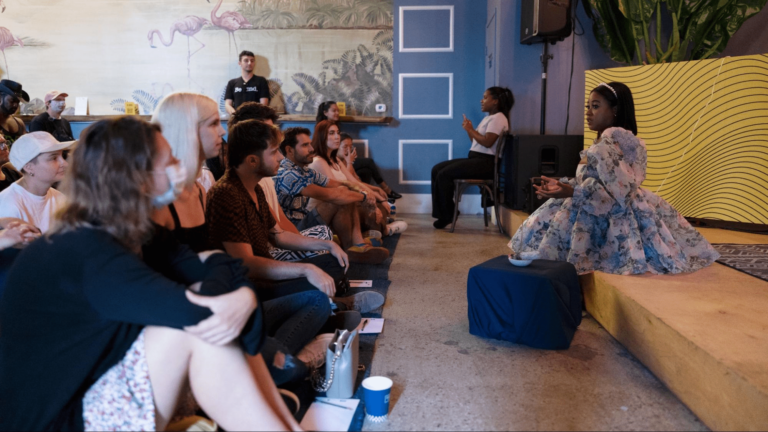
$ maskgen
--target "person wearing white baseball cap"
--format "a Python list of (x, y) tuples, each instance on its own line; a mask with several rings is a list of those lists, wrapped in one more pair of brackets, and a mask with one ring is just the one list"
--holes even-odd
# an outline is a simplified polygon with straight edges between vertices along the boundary
[(48, 230), (56, 212), (64, 203), (64, 195), (51, 187), (63, 179), (67, 165), (63, 152), (72, 146), (73, 142), (60, 143), (50, 134), (46, 132), (33, 132), (24, 135), (15, 142), (10, 152), (10, 161), (24, 176), (0, 193), (0, 218), (5, 217), (17, 218), (25, 221), (40, 229), (43, 234)]
[(54, 90), (46, 94), (44, 99), (47, 110), (34, 118), (31, 122), (29, 128), (31, 132), (40, 131), (44, 131), (49, 133), (60, 142), (74, 141), (74, 138), (71, 127), (68, 121), (62, 118), (62, 114), (66, 106), (66, 99), (69, 95), (66, 93)]

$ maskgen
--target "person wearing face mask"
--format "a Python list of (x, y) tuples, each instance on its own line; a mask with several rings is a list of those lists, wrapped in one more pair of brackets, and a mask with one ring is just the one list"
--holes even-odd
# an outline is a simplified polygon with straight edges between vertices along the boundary
[(525, 220), (508, 244), (515, 259), (541, 259), (571, 262), (580, 274), (596, 271), (622, 275), (647, 273), (662, 274), (693, 272), (711, 264), (720, 256), (704, 237), (695, 229), (665, 200), (640, 186), (646, 177), (647, 154), (644, 141), (639, 138), (632, 93), (628, 86), (620, 82), (600, 83), (591, 91), (586, 109), (586, 119), (589, 129), (598, 132), (594, 144), (582, 153), (583, 159), (578, 166), (575, 178), (558, 180), (542, 176), (542, 186), (535, 186), (538, 197), (551, 198)]
[(12, 397), (0, 398), (0, 430), (165, 430), (175, 411), (183, 388), (188, 384), (202, 409), (225, 430), (299, 430), (268, 373), (260, 351), (265, 339), (262, 308), (240, 262), (220, 252), (199, 256), (151, 223), (150, 214), (155, 206), (164, 203), (177, 181), (172, 166), (179, 165), (158, 126), (127, 116), (96, 122), (83, 132), (79, 144), (70, 157), (71, 167), (61, 186), (69, 198), (45, 241), (34, 241), (19, 254), (8, 275), (7, 288), (0, 300), (0, 324), (3, 341), (0, 345), (0, 381)]
[(20, 137), (26, 133), (24, 122), (19, 118), (14, 116), (19, 109), (20, 101), (29, 102), (29, 95), (22, 88), (22, 84), (10, 80), (4, 79), (0, 81), (0, 132), (5, 138), (6, 142), (10, 147)]
[(69, 95), (66, 93), (54, 90), (46, 94), (44, 98), (46, 108), (46, 112), (40, 114), (33, 118), (29, 126), (30, 132), (41, 131), (48, 132), (61, 142), (73, 141), (74, 138), (70, 124), (66, 119), (62, 118), (62, 114), (66, 107), (66, 99)]
[(9, 158), (10, 150), (4, 136), (0, 135), (0, 193), (7, 188), (13, 183), (21, 178), (21, 174), (9, 163), (10, 159)]
[(155, 210), (152, 217), (154, 222), (172, 231), (177, 239), (197, 253), (207, 250), (208, 234), (205, 218), (206, 194), (215, 182), (210, 171), (202, 169), (205, 159), (218, 155), (221, 149), (225, 130), (222, 128), (217, 103), (205, 95), (187, 92), (177, 92), (166, 96), (159, 104), (153, 113), (152, 122), (161, 126), (164, 136), (171, 146), (174, 157), (178, 159), (184, 175), (180, 180), (180, 194), (169, 202)]
[(73, 142), (60, 143), (50, 134), (46, 132), (33, 132), (23, 136), (16, 141), (10, 152), (10, 161), (16, 167), (21, 167), (22, 178), (17, 181), (0, 193), (0, 217), (9, 217), (21, 219), (35, 226), (43, 233), (47, 232), (57, 211), (64, 204), (64, 195), (51, 187), (63, 179), (67, 165), (63, 153), (72, 146)]

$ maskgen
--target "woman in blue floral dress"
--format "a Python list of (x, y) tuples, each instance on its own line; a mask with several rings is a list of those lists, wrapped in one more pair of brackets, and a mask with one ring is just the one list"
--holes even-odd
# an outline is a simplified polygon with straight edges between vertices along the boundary
[(720, 256), (705, 239), (665, 200), (640, 186), (645, 178), (647, 157), (645, 143), (638, 138), (633, 99), (630, 89), (623, 83), (613, 82), (608, 84), (602, 83), (591, 92), (586, 114), (589, 128), (598, 132), (594, 145), (582, 152), (583, 159), (577, 170), (576, 178), (558, 180), (543, 177), (542, 186), (536, 188), (538, 196), (550, 199), (530, 216), (517, 231), (509, 244), (513, 257), (525, 259), (545, 259), (571, 262), (580, 274), (597, 271), (615, 274), (641, 274), (647, 272), (658, 274), (693, 272), (709, 265)]

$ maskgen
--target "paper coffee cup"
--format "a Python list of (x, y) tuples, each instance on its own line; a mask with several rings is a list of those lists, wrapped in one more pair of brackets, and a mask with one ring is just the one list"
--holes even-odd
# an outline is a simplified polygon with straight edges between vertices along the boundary
[(370, 421), (376, 423), (386, 421), (389, 409), (389, 404), (391, 388), (393, 384), (392, 380), (388, 378), (379, 376), (373, 376), (362, 381), (363, 391), (363, 398), (365, 405), (366, 418)]

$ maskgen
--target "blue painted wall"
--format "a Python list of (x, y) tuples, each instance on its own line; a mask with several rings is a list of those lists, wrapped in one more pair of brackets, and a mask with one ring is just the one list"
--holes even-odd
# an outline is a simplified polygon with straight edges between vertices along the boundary
[[(430, 193), (430, 186), (418, 184), (399, 185), (399, 140), (453, 140), (453, 158), (466, 157), (471, 143), (461, 126), (463, 113), (477, 125), (483, 116), (480, 110), (480, 102), (485, 86), (483, 75), (483, 65), (485, 38), (486, 0), (395, 0), (394, 96), (392, 109), (395, 119), (390, 126), (345, 124), (342, 129), (357, 138), (369, 140), (370, 155), (380, 167), (388, 184), (400, 193)], [(399, 53), (400, 6), (419, 6), (424, 5), (454, 5), (454, 52), (418, 53)], [(453, 73), (453, 118), (437, 120), (399, 119), (399, 81), (397, 76), (401, 73)], [(424, 145), (418, 147), (408, 146), (404, 156), (405, 178), (419, 180), (428, 179), (434, 162), (446, 159), (445, 145)], [(435, 24), (429, 14), (418, 13), (413, 16), (407, 16), (406, 20), (415, 19), (419, 32), (413, 40), (405, 28), (410, 43), (434, 44), (443, 40), (446, 33), (444, 26), (434, 28)], [(431, 94), (418, 87), (404, 93), (408, 109), (423, 110), (437, 106), (445, 106), (447, 95), (442, 92), (437, 94), (440, 83), (432, 82), (429, 86), (435, 86), (435, 94)], [(298, 126), (308, 127), (307, 123), (299, 124), (285, 123), (283, 127)], [(414, 100), (424, 105), (410, 104)]]

